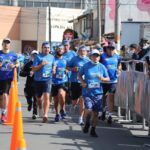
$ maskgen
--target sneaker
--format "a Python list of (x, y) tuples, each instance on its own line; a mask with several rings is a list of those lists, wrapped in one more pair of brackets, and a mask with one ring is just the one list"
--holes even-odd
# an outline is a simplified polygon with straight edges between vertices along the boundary
[(43, 123), (47, 123), (48, 121), (48, 117), (43, 117)]
[(59, 122), (60, 120), (60, 115), (58, 114), (56, 114), (55, 118), (55, 122)]
[(33, 120), (37, 119), (37, 115), (35, 114), (33, 114), (32, 118)]
[(84, 124), (83, 119), (81, 118), (79, 118), (79, 122), (78, 120), (79, 125), (83, 126)]
[(66, 112), (62, 109), (61, 111), (60, 109), (60, 114), (62, 119), (65, 119), (66, 115)]
[(86, 123), (83, 129), (84, 134), (85, 133), (88, 133), (89, 131), (90, 123)]
[(97, 132), (96, 134), (95, 129), (96, 128), (92, 127), (90, 132), (90, 136), (93, 137), (98, 137)]
[(1, 118), (1, 122), (4, 123), (6, 122), (6, 114), (2, 113)]
[(112, 124), (112, 118), (113, 117), (109, 116), (107, 122), (108, 124)]

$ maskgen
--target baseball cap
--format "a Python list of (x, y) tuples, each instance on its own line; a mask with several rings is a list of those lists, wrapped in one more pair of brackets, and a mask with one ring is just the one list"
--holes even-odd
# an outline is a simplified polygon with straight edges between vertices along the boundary
[(85, 49), (83, 50), (88, 50), (86, 46), (84, 45), (80, 45), (78, 49), (78, 50)]
[(64, 40), (63, 43), (63, 45), (67, 45), (71, 43), (70, 42), (69, 40)]
[(36, 50), (33, 50), (31, 53), (31, 55), (40, 53)]
[(100, 54), (99, 50), (95, 49), (91, 51), (90, 55), (94, 55), (95, 54), (100, 55)]
[(11, 42), (10, 38), (4, 38), (3, 41), (3, 43), (11, 43)]
[(115, 42), (111, 41), (109, 41), (108, 44), (107, 48), (111, 48), (109, 49), (114, 50), (116, 49), (116, 45)]
[(59, 45), (57, 45), (56, 48), (63, 49), (65, 47), (61, 44)]
[(42, 48), (43, 46), (50, 47), (50, 43), (46, 41), (42, 43)]

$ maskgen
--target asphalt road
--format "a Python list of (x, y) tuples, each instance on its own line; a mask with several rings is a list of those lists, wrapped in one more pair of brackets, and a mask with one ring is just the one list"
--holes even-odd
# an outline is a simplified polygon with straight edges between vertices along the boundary
[[(98, 138), (93, 138), (86, 134), (82, 133), (82, 127), (77, 124), (77, 119), (78, 117), (76, 112), (72, 113), (67, 112), (69, 113), (66, 119), (58, 123), (54, 123), (54, 117), (55, 115), (53, 109), (50, 109), (49, 114), (49, 122), (45, 124), (42, 123), (41, 117), (36, 120), (31, 119), (32, 113), (27, 111), (27, 106), (26, 101), (23, 95), (24, 80), (21, 79), (19, 86), (19, 98), (22, 103), (23, 123), (24, 130), (24, 134), (27, 145), (27, 150), (84, 150), (149, 150), (148, 144), (150, 144), (149, 138), (144, 138), (139, 136), (147, 135), (148, 132), (140, 129), (142, 125), (132, 124), (122, 124), (114, 123), (110, 126), (105, 122), (99, 121), (97, 129), (97, 132), (99, 136)], [(8, 126), (0, 125), (0, 150), (9, 150), (11, 138), (12, 127)]]

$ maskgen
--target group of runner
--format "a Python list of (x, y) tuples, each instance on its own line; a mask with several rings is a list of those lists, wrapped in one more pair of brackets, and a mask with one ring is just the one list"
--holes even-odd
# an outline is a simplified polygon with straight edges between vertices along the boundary
[[(72, 107), (74, 107), (79, 104), (80, 107), (79, 112), (79, 124), (83, 126), (83, 132), (88, 133), (90, 128), (90, 135), (93, 137), (97, 137), (96, 131), (95, 131), (98, 119), (99, 118), (105, 119), (105, 106), (107, 106), (109, 111), (108, 118), (108, 123), (112, 124), (112, 115), (114, 103), (114, 95), (116, 87), (118, 75), (121, 68), (120, 62), (121, 58), (116, 52), (116, 48), (114, 42), (109, 41), (107, 46), (105, 46), (104, 51), (102, 49), (94, 49), (89, 52), (89, 49), (84, 45), (79, 45), (77, 52), (70, 50), (70, 41), (64, 41), (59, 45), (56, 48), (54, 55), (50, 54), (51, 51), (49, 42), (43, 42), (42, 45), (41, 52), (34, 50), (31, 53), (31, 57), (29, 61), (24, 65), (23, 69), (20, 73), (21, 76), (27, 76), (24, 92), (27, 100), (28, 106), (28, 112), (33, 108), (33, 114), (32, 118), (36, 119), (38, 115), (43, 118), (43, 123), (48, 122), (48, 113), (50, 105), (50, 97), (53, 97), (56, 115), (54, 119), (57, 123), (58, 122), (66, 117), (66, 111), (65, 107), (66, 101), (66, 97), (68, 97), (68, 93), (71, 93)], [(9, 91), (13, 77), (13, 72), (14, 68), (19, 66), (19, 62), (17, 60), (17, 55), (13, 52), (10, 51), (10, 47), (11, 41), (7, 38), (2, 41), (2, 49), (0, 52), (0, 94), (2, 97), (2, 104), (1, 111), (2, 109), (1, 121), (4, 122), (7, 120), (6, 115), (8, 103), (8, 99)]]

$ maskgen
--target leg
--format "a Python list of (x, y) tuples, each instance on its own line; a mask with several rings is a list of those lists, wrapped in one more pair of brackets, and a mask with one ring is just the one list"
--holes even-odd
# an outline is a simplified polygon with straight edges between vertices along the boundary
[(98, 137), (98, 136), (95, 131), (97, 125), (98, 119), (98, 112), (93, 111), (92, 114), (92, 127), (90, 133), (91, 136), (94, 137)]
[(25, 87), (24, 90), (24, 94), (26, 98), (28, 106), (27, 110), (28, 108), (28, 111), (31, 111), (32, 107), (32, 98), (31, 89), (29, 87)]
[(84, 113), (85, 121), (85, 125), (83, 129), (84, 134), (85, 133), (88, 133), (90, 126), (90, 122), (92, 114), (92, 110), (90, 109), (85, 109), (85, 115)]
[(57, 114), (59, 114), (59, 107), (58, 109), (59, 104), (59, 100), (58, 96), (54, 96), (54, 105), (56, 113)]
[(65, 109), (65, 105), (66, 95), (66, 91), (62, 88), (61, 87), (58, 91), (58, 94), (60, 106), (61, 108), (60, 112), (62, 119), (65, 119), (66, 114)]
[(49, 103), (49, 98), (50, 94), (46, 92), (44, 93), (43, 94), (43, 98), (44, 102), (43, 106), (44, 110), (44, 117), (48, 117), (48, 113), (50, 102)]
[(79, 119), (79, 123), (80, 125), (84, 125), (83, 119), (84, 111), (84, 102), (82, 97), (80, 97), (79, 100), (80, 109), (79, 112), (80, 116)]
[(57, 122), (59, 122), (60, 118), (59, 111), (59, 97), (58, 96), (54, 96), (54, 105), (56, 113), (55, 120)]

